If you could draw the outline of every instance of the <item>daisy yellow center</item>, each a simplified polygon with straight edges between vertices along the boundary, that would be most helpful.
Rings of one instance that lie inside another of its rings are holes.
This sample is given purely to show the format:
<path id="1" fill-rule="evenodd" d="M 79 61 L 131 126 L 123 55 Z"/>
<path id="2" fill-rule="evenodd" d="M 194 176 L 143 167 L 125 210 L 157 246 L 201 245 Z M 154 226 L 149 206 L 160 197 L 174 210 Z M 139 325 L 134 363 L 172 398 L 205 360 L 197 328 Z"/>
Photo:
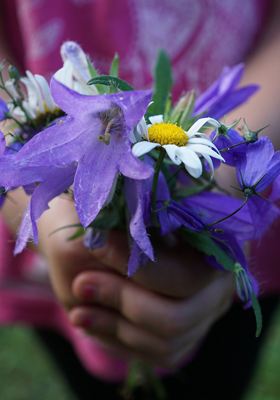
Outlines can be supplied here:
<path id="1" fill-rule="evenodd" d="M 180 127 L 174 124 L 170 123 L 166 123 L 160 122 L 162 123 L 156 123 L 148 128 L 149 140 L 151 142 L 160 144 L 161 146 L 171 144 L 179 146 L 177 147 L 185 146 L 188 141 L 188 137 L 184 130 Z"/>

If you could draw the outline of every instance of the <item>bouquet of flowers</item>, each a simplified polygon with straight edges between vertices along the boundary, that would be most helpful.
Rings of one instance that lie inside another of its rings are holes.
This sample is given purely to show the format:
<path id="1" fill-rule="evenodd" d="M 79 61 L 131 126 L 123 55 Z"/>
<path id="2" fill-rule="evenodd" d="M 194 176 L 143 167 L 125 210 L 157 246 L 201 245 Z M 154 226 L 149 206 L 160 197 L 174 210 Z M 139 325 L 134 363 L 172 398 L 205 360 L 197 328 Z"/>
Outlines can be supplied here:
<path id="1" fill-rule="evenodd" d="M 175 234 L 203 253 L 210 266 L 233 274 L 238 297 L 249 307 L 253 306 L 256 317 L 258 337 L 262 324 L 261 312 L 257 301 L 258 285 L 248 268 L 243 248 L 245 242 L 262 236 L 279 215 L 279 210 L 273 202 L 280 197 L 278 178 L 280 171 L 280 157 L 267 137 L 257 137 L 260 130 L 252 132 L 244 121 L 243 136 L 233 128 L 239 122 L 226 126 L 225 114 L 249 99 L 259 88 L 255 85 L 237 88 L 244 68 L 242 64 L 225 69 L 215 83 L 197 98 L 194 90 L 184 94 L 174 106 L 170 94 L 172 86 L 172 73 L 168 57 L 163 51 L 159 52 L 154 74 L 154 90 L 136 91 L 126 82 L 118 78 L 118 56 L 114 58 L 109 75 L 99 75 L 78 44 L 66 41 L 61 49 L 63 67 L 55 73 L 49 86 L 45 78 L 27 71 L 25 77 L 21 77 L 16 67 L 10 64 L 8 70 L 10 78 L 6 83 L 1 73 L 8 63 L 2 62 L 0 70 L 1 88 L 11 98 L 7 104 L 0 98 L 0 121 L 11 120 L 10 130 L 5 136 L 10 137 L 6 144 L 4 134 L 0 132 L 0 167 L 1 205 L 9 191 L 21 186 L 30 197 L 30 202 L 22 220 L 15 247 L 15 254 L 20 253 L 31 238 L 37 245 L 38 239 L 38 220 L 52 199 L 64 193 L 73 198 L 80 222 L 72 239 L 84 234 L 84 245 L 92 250 L 106 243 L 108 230 L 115 228 L 127 230 L 131 250 L 127 273 L 129 277 L 149 259 L 154 261 L 154 252 L 150 236 L 157 233 L 161 235 Z M 214 179 L 214 172 L 223 162 L 235 169 L 243 199 L 234 197 Z M 264 198 L 261 192 L 275 182 L 268 198 Z"/>

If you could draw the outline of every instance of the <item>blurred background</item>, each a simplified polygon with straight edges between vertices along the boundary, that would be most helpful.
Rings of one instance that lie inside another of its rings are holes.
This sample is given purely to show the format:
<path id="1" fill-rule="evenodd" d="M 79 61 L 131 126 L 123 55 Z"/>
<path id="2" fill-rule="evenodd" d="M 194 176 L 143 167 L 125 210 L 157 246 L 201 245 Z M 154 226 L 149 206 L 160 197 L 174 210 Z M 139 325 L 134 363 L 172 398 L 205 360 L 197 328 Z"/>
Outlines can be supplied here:
<path id="1" fill-rule="evenodd" d="M 32 330 L 25 326 L 2 327 L 0 329 L 0 400 L 51 400 L 55 399 L 64 400 L 78 400 L 75 395 L 71 392 L 64 378 L 56 364 L 32 331 Z M 280 400 L 280 381 L 279 377 L 280 365 L 280 307 L 278 307 L 269 330 L 265 344 L 262 348 L 253 377 L 245 395 L 243 400 Z"/>

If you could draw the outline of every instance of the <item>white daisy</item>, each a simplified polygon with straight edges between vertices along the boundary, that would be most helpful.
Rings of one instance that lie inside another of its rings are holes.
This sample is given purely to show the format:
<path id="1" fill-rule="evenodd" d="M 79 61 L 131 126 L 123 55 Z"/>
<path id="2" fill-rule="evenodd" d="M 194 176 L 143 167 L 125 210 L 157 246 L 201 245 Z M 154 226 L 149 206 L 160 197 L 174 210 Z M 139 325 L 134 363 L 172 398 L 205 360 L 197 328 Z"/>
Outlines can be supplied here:
<path id="1" fill-rule="evenodd" d="M 204 157 L 211 169 L 213 177 L 214 170 L 211 156 L 222 161 L 225 161 L 214 144 L 211 141 L 207 135 L 198 131 L 207 123 L 216 127 L 221 126 L 219 122 L 211 118 L 202 118 L 196 121 L 187 132 L 175 124 L 169 123 L 164 123 L 162 114 L 150 117 L 151 124 L 147 126 L 143 117 L 137 126 L 137 132 L 144 140 L 137 142 L 133 147 L 132 151 L 135 156 L 139 157 L 147 153 L 153 149 L 159 146 L 163 147 L 174 164 L 178 165 L 183 162 L 188 173 L 196 178 L 201 176 L 203 169 L 200 157 Z"/>
<path id="2" fill-rule="evenodd" d="M 36 119 L 40 115 L 44 114 L 48 112 L 52 113 L 56 113 L 59 108 L 54 101 L 51 94 L 49 86 L 46 80 L 43 76 L 37 74 L 33 75 L 30 71 L 26 71 L 26 77 L 21 77 L 20 80 L 24 85 L 26 87 L 27 95 L 22 101 L 22 105 L 28 114 L 32 119 Z M 9 80 L 6 85 L 9 90 L 15 98 L 18 98 L 18 93 L 13 80 Z M 25 115 L 20 108 L 16 108 L 11 110 L 14 115 L 21 117 L 25 120 Z"/>

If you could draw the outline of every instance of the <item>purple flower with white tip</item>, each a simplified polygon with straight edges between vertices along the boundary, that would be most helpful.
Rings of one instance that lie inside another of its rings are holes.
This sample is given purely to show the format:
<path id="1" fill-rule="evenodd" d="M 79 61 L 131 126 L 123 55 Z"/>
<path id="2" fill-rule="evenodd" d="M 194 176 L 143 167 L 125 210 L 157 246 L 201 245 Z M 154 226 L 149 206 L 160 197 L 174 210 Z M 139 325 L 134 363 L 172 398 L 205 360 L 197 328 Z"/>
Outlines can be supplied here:
<path id="1" fill-rule="evenodd" d="M 49 166 L 62 166 L 74 162 L 78 163 L 74 181 L 74 198 L 77 212 L 81 222 L 84 227 L 88 226 L 95 218 L 104 204 L 110 192 L 115 177 L 118 172 L 133 179 L 146 179 L 152 175 L 153 170 L 139 160 L 132 154 L 130 142 L 128 136 L 130 131 L 139 121 L 145 112 L 152 96 L 152 91 L 135 91 L 99 96 L 84 96 L 73 91 L 53 79 L 51 83 L 51 89 L 54 100 L 69 117 L 64 120 L 38 134 L 29 142 L 23 148 L 17 155 L 17 162 L 23 165 L 35 166 L 39 168 Z"/>
<path id="2" fill-rule="evenodd" d="M 99 95 L 98 91 L 95 85 L 87 85 L 87 83 L 91 78 L 91 76 L 86 55 L 80 46 L 76 43 L 72 41 L 68 41 L 62 44 L 60 51 L 62 59 L 64 63 L 62 68 L 55 73 L 54 77 L 55 79 L 69 88 L 81 94 L 88 95 Z"/>

